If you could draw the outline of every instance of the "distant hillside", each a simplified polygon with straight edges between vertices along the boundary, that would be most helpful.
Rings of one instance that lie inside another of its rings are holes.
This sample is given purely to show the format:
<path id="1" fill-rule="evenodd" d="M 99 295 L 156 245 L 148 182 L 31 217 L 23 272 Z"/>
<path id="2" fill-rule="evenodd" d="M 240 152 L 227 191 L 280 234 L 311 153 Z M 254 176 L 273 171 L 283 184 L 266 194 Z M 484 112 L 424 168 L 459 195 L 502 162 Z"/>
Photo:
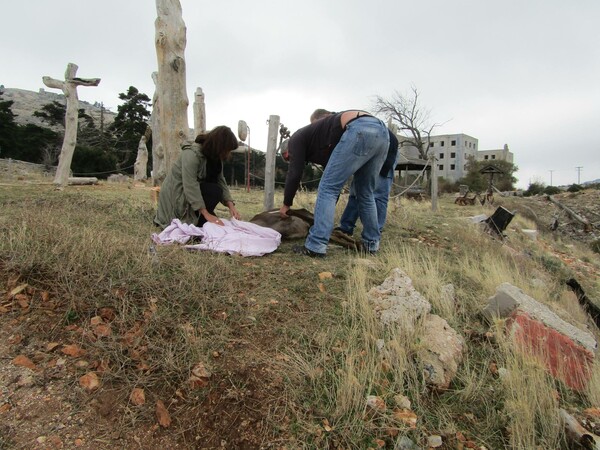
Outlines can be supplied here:
<path id="1" fill-rule="evenodd" d="M 33 116 L 34 112 L 40 110 L 45 105 L 57 101 L 63 104 L 67 104 L 64 95 L 46 91 L 42 88 L 37 92 L 14 88 L 3 88 L 2 100 L 7 101 L 13 101 L 12 112 L 16 115 L 15 122 L 21 125 L 32 124 L 45 127 L 49 127 L 49 125 L 41 121 L 40 118 Z M 85 101 L 79 100 L 79 108 L 83 108 L 87 114 L 91 116 L 94 120 L 95 124 L 99 127 L 101 119 L 101 105 L 97 103 L 93 105 Z M 116 115 L 116 113 L 104 110 L 104 124 L 107 125 L 113 122 Z"/>
<path id="2" fill-rule="evenodd" d="M 600 179 L 594 179 L 596 180 L 587 181 L 581 184 L 585 186 L 586 185 L 596 184 L 600 184 Z"/>

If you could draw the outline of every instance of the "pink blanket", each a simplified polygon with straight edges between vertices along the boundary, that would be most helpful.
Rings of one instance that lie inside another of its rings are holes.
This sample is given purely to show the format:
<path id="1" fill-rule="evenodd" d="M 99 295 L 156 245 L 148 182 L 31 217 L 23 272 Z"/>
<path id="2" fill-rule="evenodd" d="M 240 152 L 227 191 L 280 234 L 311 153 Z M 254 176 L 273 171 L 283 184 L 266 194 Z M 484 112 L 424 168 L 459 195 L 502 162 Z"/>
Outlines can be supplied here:
<path id="1" fill-rule="evenodd" d="M 277 231 L 248 222 L 240 221 L 233 218 L 231 220 L 221 219 L 225 226 L 209 223 L 205 223 L 202 228 L 193 225 L 182 223 L 179 219 L 175 219 L 160 234 L 152 233 L 152 239 L 156 244 L 165 245 L 175 243 L 185 244 L 194 236 L 201 237 L 201 243 L 192 245 L 184 245 L 186 249 L 205 250 L 231 254 L 239 254 L 243 256 L 260 256 L 275 251 L 281 243 L 281 234 Z"/>

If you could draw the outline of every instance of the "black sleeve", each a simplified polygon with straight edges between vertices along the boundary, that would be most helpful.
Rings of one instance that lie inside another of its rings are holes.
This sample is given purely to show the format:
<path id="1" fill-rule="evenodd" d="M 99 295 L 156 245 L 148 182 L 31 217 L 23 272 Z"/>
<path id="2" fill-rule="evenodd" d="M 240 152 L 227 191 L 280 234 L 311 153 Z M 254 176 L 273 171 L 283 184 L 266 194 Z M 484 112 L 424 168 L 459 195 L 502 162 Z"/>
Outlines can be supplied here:
<path id="1" fill-rule="evenodd" d="M 385 160 L 381 170 L 380 171 L 380 176 L 386 176 L 392 168 L 396 159 L 398 148 L 399 142 L 397 138 L 393 132 L 389 131 L 390 144 L 388 149 L 388 153 Z"/>
<path id="2" fill-rule="evenodd" d="M 304 128 L 294 133 L 290 139 L 288 148 L 289 156 L 289 164 L 285 183 L 283 204 L 287 206 L 292 206 L 294 198 L 300 184 L 306 162 L 307 143 L 306 139 L 306 132 L 303 132 Z"/>

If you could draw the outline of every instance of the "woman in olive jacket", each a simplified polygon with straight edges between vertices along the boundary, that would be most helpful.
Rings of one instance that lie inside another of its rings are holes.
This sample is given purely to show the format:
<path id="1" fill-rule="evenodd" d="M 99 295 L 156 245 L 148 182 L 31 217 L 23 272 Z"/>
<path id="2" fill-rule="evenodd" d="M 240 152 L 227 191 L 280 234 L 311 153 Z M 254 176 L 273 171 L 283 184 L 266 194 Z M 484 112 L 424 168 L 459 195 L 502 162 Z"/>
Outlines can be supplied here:
<path id="1" fill-rule="evenodd" d="M 207 222 L 223 225 L 222 221 L 215 215 L 214 210 L 219 201 L 228 207 L 233 218 L 240 219 L 240 215 L 236 208 L 232 197 L 223 175 L 223 161 L 229 159 L 232 150 L 238 148 L 238 141 L 229 127 L 219 126 L 207 133 L 198 135 L 193 144 L 183 145 L 181 154 L 162 184 L 159 196 L 158 207 L 154 223 L 162 228 L 167 227 L 175 217 L 185 223 L 201 226 Z"/>

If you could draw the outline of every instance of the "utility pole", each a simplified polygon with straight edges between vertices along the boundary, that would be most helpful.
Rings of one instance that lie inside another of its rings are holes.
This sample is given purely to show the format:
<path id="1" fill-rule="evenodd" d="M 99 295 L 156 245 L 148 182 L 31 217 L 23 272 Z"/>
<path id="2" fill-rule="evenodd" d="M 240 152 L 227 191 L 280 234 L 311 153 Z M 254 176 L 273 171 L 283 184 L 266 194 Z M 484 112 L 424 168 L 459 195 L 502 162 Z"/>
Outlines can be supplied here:
<path id="1" fill-rule="evenodd" d="M 581 166 L 577 166 L 576 169 L 578 173 L 578 181 L 577 183 L 579 186 L 580 182 L 580 176 L 581 170 L 584 168 Z"/>
<path id="2" fill-rule="evenodd" d="M 549 170 L 550 174 L 550 186 L 553 186 L 552 177 L 553 171 L 555 170 Z"/>

